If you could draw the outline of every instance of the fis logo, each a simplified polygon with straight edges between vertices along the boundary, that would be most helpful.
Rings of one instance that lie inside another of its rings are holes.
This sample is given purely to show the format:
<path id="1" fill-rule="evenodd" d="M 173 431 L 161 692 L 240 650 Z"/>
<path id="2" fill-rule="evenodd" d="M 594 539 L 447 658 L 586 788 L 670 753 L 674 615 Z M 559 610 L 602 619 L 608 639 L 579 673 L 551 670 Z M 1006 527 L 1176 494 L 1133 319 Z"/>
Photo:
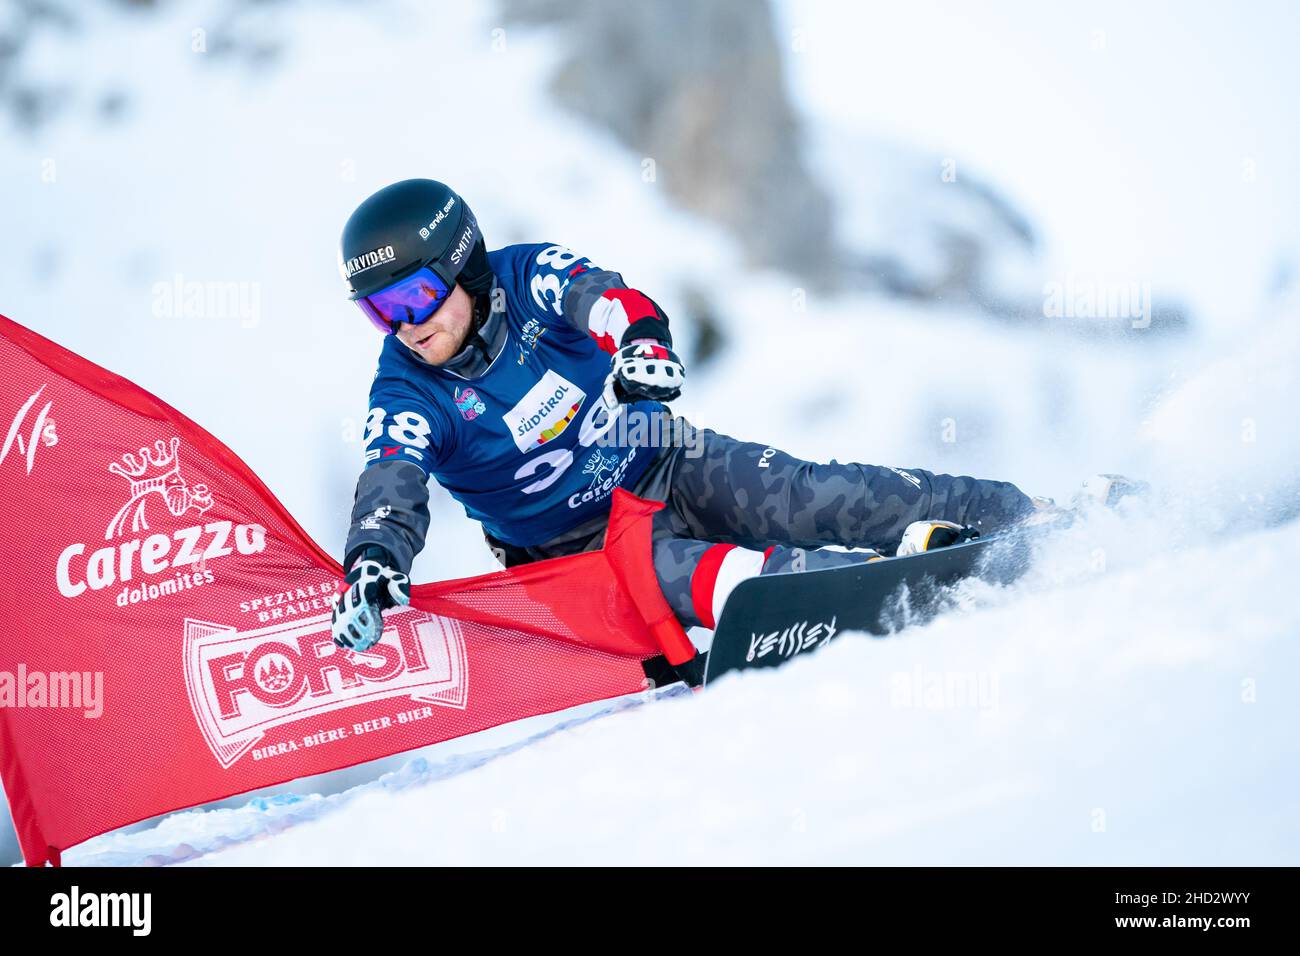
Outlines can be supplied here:
<path id="1" fill-rule="evenodd" d="M 0 464 L 6 459 L 12 449 L 16 449 L 19 454 L 26 456 L 26 473 L 30 474 L 34 464 L 36 449 L 41 443 L 46 447 L 53 447 L 58 441 L 54 419 L 49 417 L 53 402 L 48 400 L 36 415 L 31 426 L 24 438 L 24 426 L 27 413 L 36 403 L 46 386 L 42 385 L 23 405 L 16 414 L 0 448 Z"/>
<path id="2" fill-rule="evenodd" d="M 233 627 L 187 619 L 184 634 L 184 666 L 187 691 L 196 721 L 215 759 L 227 770 L 273 731 L 310 719 L 314 726 L 322 715 L 396 697 L 463 711 L 467 704 L 468 674 L 464 637 L 459 622 L 411 609 L 389 611 L 384 617 L 385 639 L 363 654 L 343 650 L 332 642 L 329 614 L 240 632 Z"/>

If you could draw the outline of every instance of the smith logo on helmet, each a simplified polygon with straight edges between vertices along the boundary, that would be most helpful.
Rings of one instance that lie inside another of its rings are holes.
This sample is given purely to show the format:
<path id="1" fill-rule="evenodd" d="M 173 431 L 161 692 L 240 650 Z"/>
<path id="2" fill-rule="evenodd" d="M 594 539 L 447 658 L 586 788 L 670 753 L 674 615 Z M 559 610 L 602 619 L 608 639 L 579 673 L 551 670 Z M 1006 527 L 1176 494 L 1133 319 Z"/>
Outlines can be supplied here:
<path id="1" fill-rule="evenodd" d="M 387 245 L 349 259 L 340 263 L 344 279 L 351 279 L 354 275 L 395 259 L 395 251 L 393 245 Z"/>
<path id="2" fill-rule="evenodd" d="M 449 260 L 454 264 L 459 265 L 462 257 L 470 246 L 473 238 L 476 224 L 472 219 L 465 229 L 457 245 Z"/>

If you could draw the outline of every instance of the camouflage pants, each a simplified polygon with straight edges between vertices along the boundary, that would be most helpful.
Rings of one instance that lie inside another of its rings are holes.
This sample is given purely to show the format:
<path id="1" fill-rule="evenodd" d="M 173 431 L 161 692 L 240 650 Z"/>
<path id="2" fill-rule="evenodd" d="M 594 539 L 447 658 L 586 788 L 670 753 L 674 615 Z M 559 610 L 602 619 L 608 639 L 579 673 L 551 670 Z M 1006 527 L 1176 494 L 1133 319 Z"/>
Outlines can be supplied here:
<path id="1" fill-rule="evenodd" d="M 1032 510 L 1031 500 L 1013 484 L 855 463 L 812 463 L 762 444 L 742 441 L 686 425 L 692 439 L 662 450 L 632 491 L 643 497 L 664 502 L 668 506 L 654 516 L 653 561 L 665 597 L 684 626 L 712 626 L 729 589 L 746 576 L 858 563 L 875 557 L 873 553 L 820 550 L 828 546 L 873 550 L 892 556 L 906 526 L 917 519 L 942 519 L 973 526 L 985 534 L 1013 524 Z M 604 520 L 575 529 L 541 546 L 524 549 L 528 560 L 571 554 L 602 546 Z"/>

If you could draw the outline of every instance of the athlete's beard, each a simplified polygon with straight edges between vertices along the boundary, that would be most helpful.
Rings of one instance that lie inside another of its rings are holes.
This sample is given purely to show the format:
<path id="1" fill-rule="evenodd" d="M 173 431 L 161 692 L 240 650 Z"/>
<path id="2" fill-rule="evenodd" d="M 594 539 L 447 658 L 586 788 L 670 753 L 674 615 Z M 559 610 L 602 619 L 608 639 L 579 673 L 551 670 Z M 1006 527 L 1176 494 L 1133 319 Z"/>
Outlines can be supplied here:
<path id="1" fill-rule="evenodd" d="M 464 355 L 466 348 L 477 340 L 485 354 L 487 346 L 479 336 L 479 332 L 486 321 L 490 310 L 491 296 L 482 292 L 474 297 L 472 316 L 464 334 L 452 357 L 442 364 L 449 364 Z"/>

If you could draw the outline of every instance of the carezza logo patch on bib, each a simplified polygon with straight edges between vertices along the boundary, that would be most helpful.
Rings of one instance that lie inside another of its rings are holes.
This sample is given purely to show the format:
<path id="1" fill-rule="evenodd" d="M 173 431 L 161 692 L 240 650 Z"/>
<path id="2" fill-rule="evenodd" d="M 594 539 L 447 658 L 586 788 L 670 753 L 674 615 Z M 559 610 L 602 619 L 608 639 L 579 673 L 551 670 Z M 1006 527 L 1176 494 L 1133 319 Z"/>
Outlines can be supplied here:
<path id="1" fill-rule="evenodd" d="M 544 376 L 532 387 L 519 403 L 501 416 L 521 453 L 527 453 L 544 445 L 562 433 L 576 418 L 586 396 L 584 391 L 552 370 L 548 370 Z"/>

